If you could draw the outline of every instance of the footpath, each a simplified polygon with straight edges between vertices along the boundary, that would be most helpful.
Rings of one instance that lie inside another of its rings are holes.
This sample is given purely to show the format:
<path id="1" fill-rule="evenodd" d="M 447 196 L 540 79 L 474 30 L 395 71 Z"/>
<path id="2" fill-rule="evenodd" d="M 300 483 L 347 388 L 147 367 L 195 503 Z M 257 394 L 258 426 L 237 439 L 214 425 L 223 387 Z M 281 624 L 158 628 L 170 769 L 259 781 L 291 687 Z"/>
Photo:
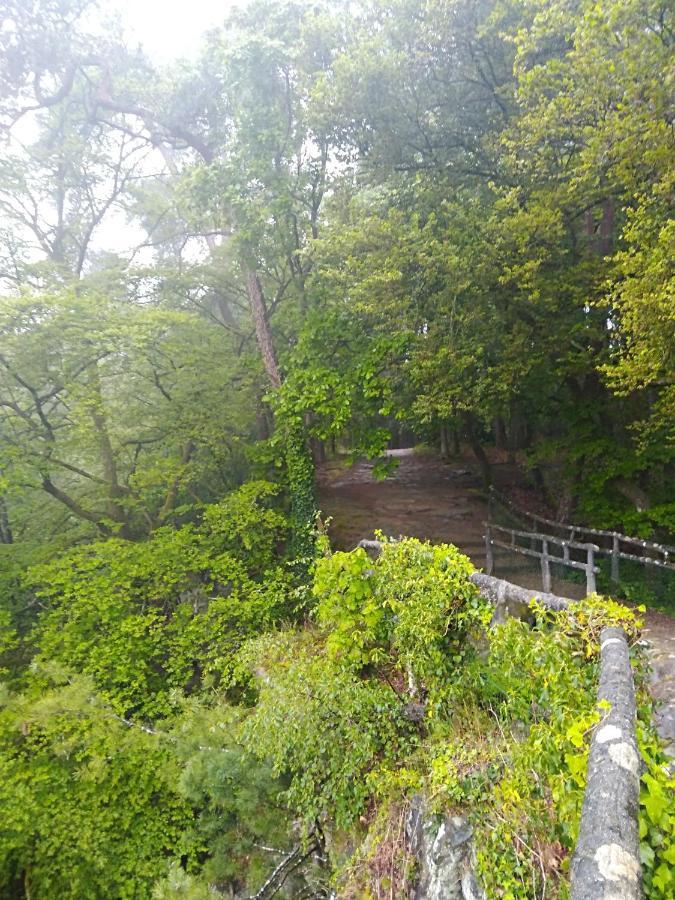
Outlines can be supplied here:
<path id="1" fill-rule="evenodd" d="M 331 519 L 329 532 L 334 545 L 339 549 L 352 550 L 361 539 L 371 537 L 376 529 L 388 536 L 411 536 L 431 541 L 455 544 L 479 569 L 485 566 L 484 523 L 488 516 L 488 505 L 471 462 L 466 460 L 444 463 L 432 455 L 406 449 L 389 451 L 390 455 L 397 458 L 398 467 L 384 482 L 373 478 L 373 464 L 361 460 L 349 469 L 339 462 L 325 464 L 319 474 L 319 504 L 323 517 Z M 675 760 L 675 617 L 655 610 L 647 610 L 643 635 L 651 668 L 651 693 L 656 703 L 655 724 L 670 756 Z M 508 564 L 499 567 L 496 575 L 527 588 L 541 590 L 540 578 L 532 568 L 510 560 Z M 518 484 L 519 474 L 514 466 L 502 464 L 494 467 L 496 487 L 507 492 L 514 483 Z M 554 579 L 551 590 L 558 595 L 578 599 L 584 594 L 582 585 Z"/>

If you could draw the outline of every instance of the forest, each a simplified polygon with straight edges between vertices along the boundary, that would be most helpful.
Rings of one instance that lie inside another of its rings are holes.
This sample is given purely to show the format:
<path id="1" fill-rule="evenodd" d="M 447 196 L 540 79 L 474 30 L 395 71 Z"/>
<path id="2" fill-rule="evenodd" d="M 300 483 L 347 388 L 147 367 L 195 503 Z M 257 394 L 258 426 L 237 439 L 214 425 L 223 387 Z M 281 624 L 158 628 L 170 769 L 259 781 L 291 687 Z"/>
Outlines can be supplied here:
<path id="1" fill-rule="evenodd" d="M 432 816 L 463 813 L 472 824 L 476 883 L 485 898 L 565 898 L 579 824 L 590 736 L 597 722 L 598 634 L 606 624 L 622 626 L 634 647 L 641 763 L 640 850 L 645 897 L 668 898 L 675 892 L 675 807 L 639 653 L 640 610 L 594 594 L 562 613 L 534 605 L 529 618 L 489 627 L 493 610 L 470 579 L 475 567 L 455 546 L 381 533 L 378 557 L 331 541 L 331 515 L 317 500 L 317 474 L 327 460 L 346 468 L 363 458 L 386 480 L 397 461 L 386 453 L 401 433 L 444 460 L 462 450 L 487 490 L 498 453 L 517 467 L 553 518 L 675 544 L 674 9 L 666 0 L 256 0 L 223 6 L 222 25 L 205 32 L 198 54 L 159 63 L 128 39 L 111 3 L 94 0 L 4 0 L 0 6 L 0 896 L 9 900 L 323 898 L 413 898 L 417 869 L 406 820 L 420 796 Z"/>

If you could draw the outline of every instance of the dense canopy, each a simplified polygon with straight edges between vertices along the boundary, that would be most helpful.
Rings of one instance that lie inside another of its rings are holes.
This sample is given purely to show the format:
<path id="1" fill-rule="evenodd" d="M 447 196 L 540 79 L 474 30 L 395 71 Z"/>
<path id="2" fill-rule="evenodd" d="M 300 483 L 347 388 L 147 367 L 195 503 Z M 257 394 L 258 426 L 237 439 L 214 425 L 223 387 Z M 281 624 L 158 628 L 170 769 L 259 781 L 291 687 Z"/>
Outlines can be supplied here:
<path id="1" fill-rule="evenodd" d="M 387 544 L 380 558 L 332 552 L 315 496 L 315 470 L 326 457 L 377 459 L 376 473 L 387 476 L 386 446 L 401 429 L 445 456 L 462 443 L 488 486 L 496 452 L 519 466 L 556 517 L 672 543 L 675 528 L 675 384 L 673 8 L 660 0 L 249 0 L 205 36 L 199 55 L 161 66 L 130 44 L 106 3 L 93 0 L 6 0 L 0 13 L 0 709 L 0 893 L 11 898 L 98 897 L 404 897 L 408 874 L 404 851 L 390 843 L 404 799 L 423 789 L 442 810 L 496 796 L 478 833 L 478 870 L 490 897 L 564 897 L 583 786 L 583 737 L 593 725 L 594 660 L 584 664 L 581 633 L 599 614 L 594 600 L 582 623 L 540 616 L 534 630 L 514 621 L 493 637 L 488 657 L 476 650 L 491 613 L 470 582 L 471 563 L 455 549 L 409 541 Z M 666 808 L 653 799 L 643 860 L 650 897 L 670 896 Z M 643 747 L 656 780 L 660 753 L 644 724 Z M 507 747 L 505 733 L 526 723 L 529 736 Z M 459 740 L 468 729 L 481 736 L 471 748 Z M 424 706 L 422 723 L 409 715 L 410 702 Z"/>

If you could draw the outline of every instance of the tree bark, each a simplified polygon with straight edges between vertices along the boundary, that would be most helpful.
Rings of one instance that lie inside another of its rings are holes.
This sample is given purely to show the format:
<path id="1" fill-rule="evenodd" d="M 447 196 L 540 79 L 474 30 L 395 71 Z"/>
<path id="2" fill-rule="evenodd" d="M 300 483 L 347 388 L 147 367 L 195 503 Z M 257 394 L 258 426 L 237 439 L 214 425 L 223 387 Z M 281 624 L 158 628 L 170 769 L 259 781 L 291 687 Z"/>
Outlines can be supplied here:
<path id="1" fill-rule="evenodd" d="M 496 416 L 493 421 L 493 430 L 496 448 L 499 450 L 505 449 L 507 445 L 507 439 L 506 428 L 504 420 L 501 416 Z"/>
<path id="2" fill-rule="evenodd" d="M 449 452 L 448 429 L 444 424 L 440 426 L 440 453 L 441 459 L 445 460 L 449 459 Z"/>
<path id="3" fill-rule="evenodd" d="M 464 413 L 464 419 L 467 437 L 472 450 L 479 464 L 483 481 L 487 488 L 492 484 L 492 471 L 489 461 L 482 445 L 477 435 L 475 416 L 471 413 Z"/>
<path id="4" fill-rule="evenodd" d="M 293 552 L 298 559 L 308 559 L 312 554 L 312 527 L 316 512 L 314 462 L 301 427 L 294 427 L 292 423 L 286 423 L 285 434 L 285 456 L 291 501 L 291 517 L 294 537 Z M 258 274 L 249 270 L 247 274 L 247 293 L 256 333 L 257 342 L 268 378 L 273 389 L 278 389 L 282 383 L 269 325 L 262 286 Z"/>
<path id="5" fill-rule="evenodd" d="M 69 509 L 76 517 L 92 523 L 96 526 L 101 534 L 106 537 L 110 536 L 110 529 L 101 520 L 101 516 L 87 510 L 55 485 L 47 475 L 42 478 L 42 487 L 48 494 L 58 500 Z"/>
<path id="6" fill-rule="evenodd" d="M 4 498 L 0 496 L 0 543 L 7 544 L 13 544 L 13 536 L 6 504 Z"/>
<path id="7" fill-rule="evenodd" d="M 99 448 L 104 477 L 107 485 L 107 500 L 106 507 L 108 516 L 119 528 L 119 535 L 127 539 L 131 536 L 126 512 L 120 502 L 126 493 L 119 483 L 116 460 L 109 433 L 103 406 L 103 399 L 97 362 L 90 369 L 89 382 L 93 392 L 93 400 L 90 411 L 90 415 L 99 440 Z"/>
<path id="8" fill-rule="evenodd" d="M 638 485 L 623 478 L 618 478 L 614 480 L 614 485 L 619 492 L 634 505 L 637 511 L 641 512 L 650 508 L 650 499 L 646 492 L 641 489 Z"/>
<path id="9" fill-rule="evenodd" d="M 262 287 L 259 277 L 256 272 L 248 271 L 246 274 L 247 294 L 255 328 L 256 338 L 266 372 L 273 388 L 278 389 L 281 385 L 281 378 L 273 345 L 271 332 L 269 326 Z"/>
<path id="10" fill-rule="evenodd" d="M 315 464 L 319 464 L 326 461 L 326 447 L 323 440 L 316 438 L 312 438 L 310 441 L 312 456 Z"/>

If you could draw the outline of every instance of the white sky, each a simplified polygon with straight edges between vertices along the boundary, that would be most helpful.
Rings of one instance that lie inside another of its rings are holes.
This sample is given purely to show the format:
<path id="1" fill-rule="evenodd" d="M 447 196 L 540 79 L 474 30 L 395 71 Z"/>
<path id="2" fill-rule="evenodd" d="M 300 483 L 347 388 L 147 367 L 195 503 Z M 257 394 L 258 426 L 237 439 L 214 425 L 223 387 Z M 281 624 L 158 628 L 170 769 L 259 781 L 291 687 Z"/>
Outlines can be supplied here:
<path id="1" fill-rule="evenodd" d="M 194 57 L 199 49 L 202 37 L 206 31 L 223 23 L 228 14 L 235 6 L 244 4 L 247 0 L 101 0 L 100 10 L 105 14 L 119 14 L 129 44 L 139 43 L 153 60 L 160 65 L 167 64 L 176 59 Z M 114 205 L 108 212 L 94 234 L 92 244 L 94 248 L 127 255 L 144 240 L 145 234 L 137 223 L 128 221 L 124 212 Z M 32 141 L 35 123 L 26 115 L 14 132 L 21 141 Z M 137 256 L 137 262 L 149 257 L 151 250 Z"/>
<path id="2" fill-rule="evenodd" d="M 203 34 L 208 30 L 221 24 L 229 12 L 240 0 L 162 0 L 105 0 L 100 7 L 105 12 L 118 12 L 130 44 L 137 42 L 141 44 L 148 55 L 159 64 L 165 64 L 179 58 L 194 57 L 198 51 Z M 127 255 L 133 247 L 143 240 L 144 234 L 137 224 L 127 221 L 125 215 L 121 210 L 113 208 L 97 230 L 94 240 L 94 246 Z M 137 263 L 148 257 L 148 252 L 137 256 Z"/>
<path id="3" fill-rule="evenodd" d="M 210 28 L 222 24 L 230 9 L 237 4 L 237 0 L 108 0 L 101 5 L 104 10 L 119 11 L 121 19 L 130 39 L 141 43 L 149 56 L 159 63 L 165 63 L 176 58 L 193 56 L 197 52 L 202 34 Z"/>

